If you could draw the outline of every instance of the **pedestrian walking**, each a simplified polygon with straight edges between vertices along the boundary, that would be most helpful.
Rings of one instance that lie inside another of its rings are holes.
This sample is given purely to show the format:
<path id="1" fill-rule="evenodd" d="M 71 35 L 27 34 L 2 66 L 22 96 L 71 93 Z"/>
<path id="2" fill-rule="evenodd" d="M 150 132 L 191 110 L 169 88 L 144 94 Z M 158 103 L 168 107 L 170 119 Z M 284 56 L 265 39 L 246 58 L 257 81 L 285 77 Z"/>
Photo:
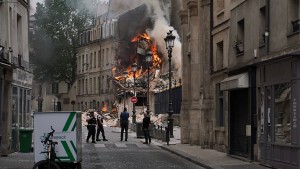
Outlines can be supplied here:
<path id="1" fill-rule="evenodd" d="M 92 143 L 97 143 L 95 142 L 95 138 L 96 130 L 97 120 L 95 116 L 94 111 L 90 111 L 88 114 L 88 116 L 86 120 L 88 124 L 87 123 L 88 135 L 86 141 L 88 143 L 91 136 L 92 138 Z"/>
<path id="2" fill-rule="evenodd" d="M 125 129 L 125 141 L 127 141 L 128 137 L 128 126 L 129 120 L 128 122 L 129 114 L 127 111 L 127 109 L 125 106 L 124 110 L 120 115 L 121 132 L 121 141 L 123 141 L 123 134 Z"/>
<path id="3" fill-rule="evenodd" d="M 151 124 L 150 117 L 146 114 L 148 113 L 144 113 L 144 115 L 142 127 L 144 134 L 145 142 L 142 144 L 149 144 L 151 143 L 150 130 L 150 122 Z"/>
<path id="4" fill-rule="evenodd" d="M 100 131 L 102 134 L 103 141 L 108 141 L 105 136 L 105 134 L 103 124 L 103 118 L 101 113 L 98 113 L 97 116 L 97 128 L 96 139 L 97 137 L 96 141 L 102 141 L 99 139 Z"/>

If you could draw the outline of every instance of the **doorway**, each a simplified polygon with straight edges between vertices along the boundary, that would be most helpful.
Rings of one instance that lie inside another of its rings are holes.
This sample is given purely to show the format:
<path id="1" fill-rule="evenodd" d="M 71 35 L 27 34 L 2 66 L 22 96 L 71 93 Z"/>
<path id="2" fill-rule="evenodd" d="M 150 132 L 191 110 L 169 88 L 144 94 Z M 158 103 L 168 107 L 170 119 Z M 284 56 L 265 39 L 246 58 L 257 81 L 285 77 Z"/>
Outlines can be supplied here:
<path id="1" fill-rule="evenodd" d="M 246 135 L 246 127 L 249 123 L 248 122 L 250 121 L 249 116 L 249 98 L 248 89 L 240 89 L 238 90 L 234 90 L 230 91 L 230 98 L 229 117 L 230 115 L 229 122 L 229 128 L 230 149 L 229 153 L 233 155 L 241 156 L 242 157 L 248 158 L 249 148 L 248 144 L 249 140 Z"/>

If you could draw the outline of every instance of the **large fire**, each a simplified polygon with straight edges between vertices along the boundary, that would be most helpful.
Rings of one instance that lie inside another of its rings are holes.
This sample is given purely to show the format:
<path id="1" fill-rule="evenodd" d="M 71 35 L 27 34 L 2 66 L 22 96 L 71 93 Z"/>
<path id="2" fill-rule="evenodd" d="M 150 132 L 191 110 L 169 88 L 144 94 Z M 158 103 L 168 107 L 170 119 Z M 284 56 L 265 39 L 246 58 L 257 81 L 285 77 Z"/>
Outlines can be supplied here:
<path id="1" fill-rule="evenodd" d="M 152 63 L 148 66 L 150 66 L 150 73 L 152 73 L 156 68 L 160 68 L 162 63 L 162 59 L 159 57 L 157 49 L 156 41 L 150 37 L 147 33 L 142 33 L 144 34 L 138 34 L 134 37 L 132 38 L 131 43 L 134 47 L 135 46 L 136 51 L 136 55 L 134 58 L 132 63 L 136 62 L 135 63 L 139 62 L 139 60 L 138 56 L 141 55 L 143 58 L 146 53 L 146 52 L 151 51 L 153 55 L 152 56 Z M 145 75 L 147 72 L 147 66 L 142 67 L 142 65 L 145 65 L 145 63 L 141 63 L 139 66 L 139 63 L 138 63 L 139 67 L 139 68 L 135 73 L 136 78 L 140 77 L 141 75 Z M 119 74 L 125 71 L 128 72 L 128 78 L 133 78 L 134 74 L 132 70 L 132 66 L 130 65 L 125 68 L 125 69 L 121 71 L 120 69 Z M 115 75 L 115 79 L 118 80 L 124 79 L 124 77 L 122 77 L 122 75 L 117 76 L 116 73 L 116 68 L 113 68 L 113 74 Z"/>

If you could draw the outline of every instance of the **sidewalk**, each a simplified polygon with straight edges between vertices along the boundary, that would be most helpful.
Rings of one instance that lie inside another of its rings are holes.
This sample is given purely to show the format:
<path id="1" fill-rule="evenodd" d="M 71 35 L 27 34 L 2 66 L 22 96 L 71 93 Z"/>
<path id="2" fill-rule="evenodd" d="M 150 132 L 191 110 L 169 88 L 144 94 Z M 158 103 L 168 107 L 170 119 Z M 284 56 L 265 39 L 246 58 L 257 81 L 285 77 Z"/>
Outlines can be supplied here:
<path id="1" fill-rule="evenodd" d="M 171 138 L 169 145 L 168 146 L 165 142 L 161 142 L 161 140 L 158 140 L 154 139 L 154 141 L 159 143 L 161 144 L 161 148 L 171 152 L 189 160 L 205 168 L 212 169 L 242 169 L 240 168 L 247 169 L 270 169 L 270 168 L 257 164 L 244 161 L 234 158 L 230 157 L 225 153 L 219 152 L 215 150 L 209 149 L 202 149 L 201 146 L 194 145 L 194 146 L 187 144 L 181 144 L 180 141 L 180 128 L 178 127 L 174 127 L 174 131 L 173 132 L 174 138 Z"/>

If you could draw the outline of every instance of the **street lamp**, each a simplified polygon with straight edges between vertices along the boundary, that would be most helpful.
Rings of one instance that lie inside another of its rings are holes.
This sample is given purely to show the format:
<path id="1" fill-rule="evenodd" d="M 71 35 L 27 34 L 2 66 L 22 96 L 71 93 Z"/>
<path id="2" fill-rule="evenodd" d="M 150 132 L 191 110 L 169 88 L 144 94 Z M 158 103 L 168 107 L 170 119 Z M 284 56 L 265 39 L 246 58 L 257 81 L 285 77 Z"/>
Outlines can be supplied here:
<path id="1" fill-rule="evenodd" d="M 166 45 L 166 49 L 168 50 L 169 72 L 169 101 L 168 118 L 168 126 L 170 133 L 170 137 L 174 137 L 173 134 L 173 120 L 172 116 L 173 112 L 172 98 L 171 93 L 171 88 L 172 84 L 171 79 L 171 63 L 172 53 L 172 49 L 174 46 L 175 35 L 174 37 L 172 34 L 172 30 L 169 30 L 166 37 L 164 38 Z"/>
<path id="2" fill-rule="evenodd" d="M 126 79 L 128 76 L 128 72 L 126 71 L 123 72 L 124 82 L 124 110 L 126 107 L 125 106 L 126 92 L 125 88 L 126 84 Z"/>
<path id="3" fill-rule="evenodd" d="M 133 73 L 134 82 L 134 86 L 133 84 L 134 90 L 134 95 L 136 98 L 135 87 L 135 81 L 136 75 L 137 65 L 138 64 L 134 63 L 132 65 L 132 71 L 134 74 Z M 132 110 L 133 113 L 132 118 L 132 122 L 135 123 L 136 123 L 136 113 L 135 115 L 136 111 L 135 108 L 135 104 L 133 101 L 133 112 Z"/>
<path id="4" fill-rule="evenodd" d="M 147 111 L 146 109 L 147 115 L 148 117 L 150 113 L 149 98 L 149 78 L 150 74 L 149 76 L 150 69 L 150 65 L 152 61 L 152 55 L 153 55 L 151 51 L 148 51 L 146 54 L 145 61 L 146 59 L 147 67 L 147 103 L 146 107 L 147 105 Z"/>

